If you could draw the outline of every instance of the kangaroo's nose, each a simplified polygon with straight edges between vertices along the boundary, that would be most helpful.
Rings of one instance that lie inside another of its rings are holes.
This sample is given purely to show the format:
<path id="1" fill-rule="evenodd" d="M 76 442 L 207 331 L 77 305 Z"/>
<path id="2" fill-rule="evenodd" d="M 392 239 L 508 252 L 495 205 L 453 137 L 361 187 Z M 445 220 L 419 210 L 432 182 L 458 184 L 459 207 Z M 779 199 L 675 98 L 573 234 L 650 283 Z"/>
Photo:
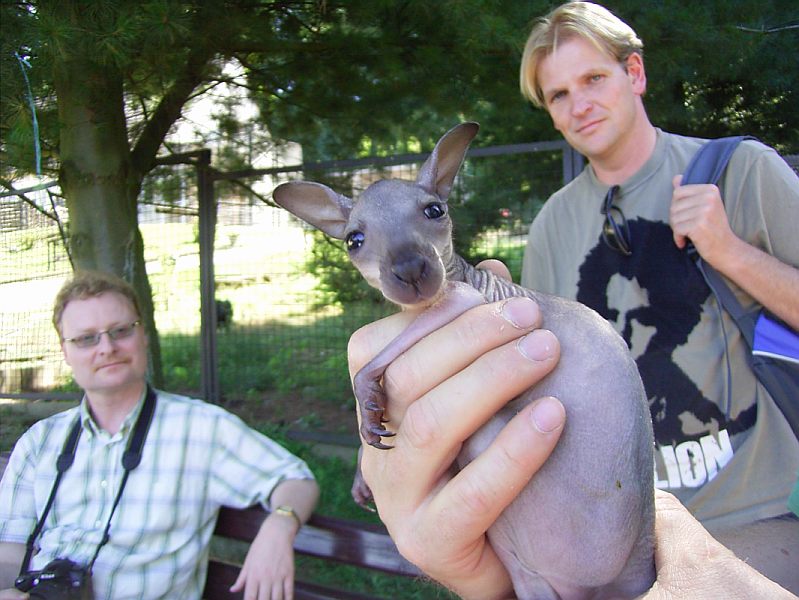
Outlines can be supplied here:
<path id="1" fill-rule="evenodd" d="M 425 259 L 418 256 L 413 256 L 405 259 L 401 259 L 395 262 L 391 270 L 395 277 L 406 284 L 413 285 L 424 278 L 428 267 Z"/>

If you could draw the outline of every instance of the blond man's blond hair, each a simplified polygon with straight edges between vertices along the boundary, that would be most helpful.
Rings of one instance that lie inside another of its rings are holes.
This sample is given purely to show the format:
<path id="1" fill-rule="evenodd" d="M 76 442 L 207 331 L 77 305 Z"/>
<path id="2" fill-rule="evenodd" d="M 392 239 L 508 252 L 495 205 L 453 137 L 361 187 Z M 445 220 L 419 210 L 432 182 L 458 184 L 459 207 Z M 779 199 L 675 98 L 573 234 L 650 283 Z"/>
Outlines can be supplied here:
<path id="1" fill-rule="evenodd" d="M 632 28 L 604 7 L 590 2 L 575 1 L 565 3 L 536 21 L 525 45 L 520 68 L 520 86 L 522 94 L 536 106 L 544 107 L 546 103 L 537 76 L 541 61 L 557 49 L 558 45 L 576 37 L 584 38 L 623 65 L 632 54 L 637 53 L 643 56 L 643 43 Z"/>

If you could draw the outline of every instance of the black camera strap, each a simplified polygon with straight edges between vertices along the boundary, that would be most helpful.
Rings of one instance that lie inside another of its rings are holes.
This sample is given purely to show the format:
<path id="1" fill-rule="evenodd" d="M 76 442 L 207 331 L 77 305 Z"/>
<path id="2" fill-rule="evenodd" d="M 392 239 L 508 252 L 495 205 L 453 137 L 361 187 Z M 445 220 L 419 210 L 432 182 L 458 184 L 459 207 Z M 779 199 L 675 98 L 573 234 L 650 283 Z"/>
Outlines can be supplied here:
<path id="1" fill-rule="evenodd" d="M 55 494 L 60 484 L 63 474 L 70 468 L 73 463 L 77 444 L 81 431 L 80 415 L 78 414 L 68 435 L 61 452 L 57 460 L 57 474 L 47 502 L 42 515 L 28 539 L 26 547 L 26 553 L 21 566 L 20 576 L 27 572 L 30 560 L 32 556 L 35 542 L 41 532 L 46 518 L 51 508 L 55 498 Z"/>
<path id="2" fill-rule="evenodd" d="M 87 568 L 87 573 L 91 573 L 93 565 L 101 549 L 109 539 L 109 532 L 112 518 L 119 503 L 129 475 L 141 462 L 143 447 L 155 411 L 156 395 L 153 389 L 148 385 L 146 397 L 122 457 L 123 477 L 104 530 L 102 538 Z M 34 544 L 42 529 L 54 502 L 55 496 L 63 475 L 73 464 L 79 437 L 82 429 L 80 415 L 78 415 L 71 428 L 57 461 L 57 474 L 44 510 L 34 529 L 28 539 L 26 547 L 26 553 L 21 566 L 20 576 L 27 572 L 34 548 Z"/>

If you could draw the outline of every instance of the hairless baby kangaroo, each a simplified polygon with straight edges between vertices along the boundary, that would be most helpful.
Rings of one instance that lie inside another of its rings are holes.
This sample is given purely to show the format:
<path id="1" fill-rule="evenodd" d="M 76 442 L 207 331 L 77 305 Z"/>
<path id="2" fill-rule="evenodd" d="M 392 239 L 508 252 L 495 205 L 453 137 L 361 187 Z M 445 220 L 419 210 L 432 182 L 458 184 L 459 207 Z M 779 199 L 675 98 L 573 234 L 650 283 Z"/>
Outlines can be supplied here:
<path id="1" fill-rule="evenodd" d="M 567 423 L 557 448 L 543 467 L 488 531 L 490 542 L 509 571 L 517 596 L 522 599 L 631 597 L 646 591 L 654 581 L 653 438 L 648 406 L 638 372 L 623 340 L 601 316 L 579 303 L 529 290 L 473 267 L 452 251 L 452 226 L 446 201 L 469 145 L 479 129 L 476 123 L 461 123 L 443 136 L 414 181 L 382 180 L 370 185 L 355 202 L 318 183 L 293 182 L 280 185 L 273 194 L 277 203 L 334 238 L 345 240 L 350 258 L 369 283 L 382 291 L 386 298 L 402 306 L 427 306 L 410 326 L 356 374 L 353 385 L 361 416 L 361 435 L 366 442 L 379 448 L 390 448 L 380 440 L 392 434 L 382 421 L 386 400 L 380 381 L 387 366 L 411 345 L 476 304 L 525 295 L 539 303 L 544 326 L 554 332 L 561 344 L 561 360 L 553 372 L 539 384 L 512 401 L 465 443 L 457 461 L 461 468 L 478 455 L 520 408 L 534 399 L 548 394 L 560 399 L 567 412 Z M 371 493 L 357 478 L 352 493 L 363 504 Z"/>

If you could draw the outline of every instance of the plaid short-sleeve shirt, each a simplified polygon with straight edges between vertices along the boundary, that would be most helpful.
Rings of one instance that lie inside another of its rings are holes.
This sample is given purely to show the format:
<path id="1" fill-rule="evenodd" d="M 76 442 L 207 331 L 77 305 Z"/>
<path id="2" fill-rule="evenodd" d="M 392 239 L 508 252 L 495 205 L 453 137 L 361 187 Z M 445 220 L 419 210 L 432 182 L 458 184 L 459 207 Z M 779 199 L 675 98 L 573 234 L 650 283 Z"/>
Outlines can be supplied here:
<path id="1" fill-rule="evenodd" d="M 221 408 L 201 401 L 159 391 L 155 415 L 144 447 L 141 463 L 130 475 L 110 528 L 110 540 L 101 550 L 94 567 L 93 582 L 96 598 L 195 599 L 201 596 L 205 580 L 209 545 L 220 505 L 244 507 L 257 503 L 267 504 L 272 490 L 284 479 L 313 479 L 306 464 L 270 439 L 246 426 L 240 419 Z M 36 423 L 17 442 L 0 485 L 0 542 L 25 543 L 48 499 L 56 474 L 56 459 L 76 417 L 80 418 L 83 428 L 72 467 L 65 473 L 38 543 L 39 549 L 29 568 L 38 570 L 54 558 L 64 557 L 86 564 L 98 545 L 122 477 L 121 458 L 142 402 L 129 416 L 114 437 L 99 429 L 90 417 L 85 399 L 81 405 Z"/>

